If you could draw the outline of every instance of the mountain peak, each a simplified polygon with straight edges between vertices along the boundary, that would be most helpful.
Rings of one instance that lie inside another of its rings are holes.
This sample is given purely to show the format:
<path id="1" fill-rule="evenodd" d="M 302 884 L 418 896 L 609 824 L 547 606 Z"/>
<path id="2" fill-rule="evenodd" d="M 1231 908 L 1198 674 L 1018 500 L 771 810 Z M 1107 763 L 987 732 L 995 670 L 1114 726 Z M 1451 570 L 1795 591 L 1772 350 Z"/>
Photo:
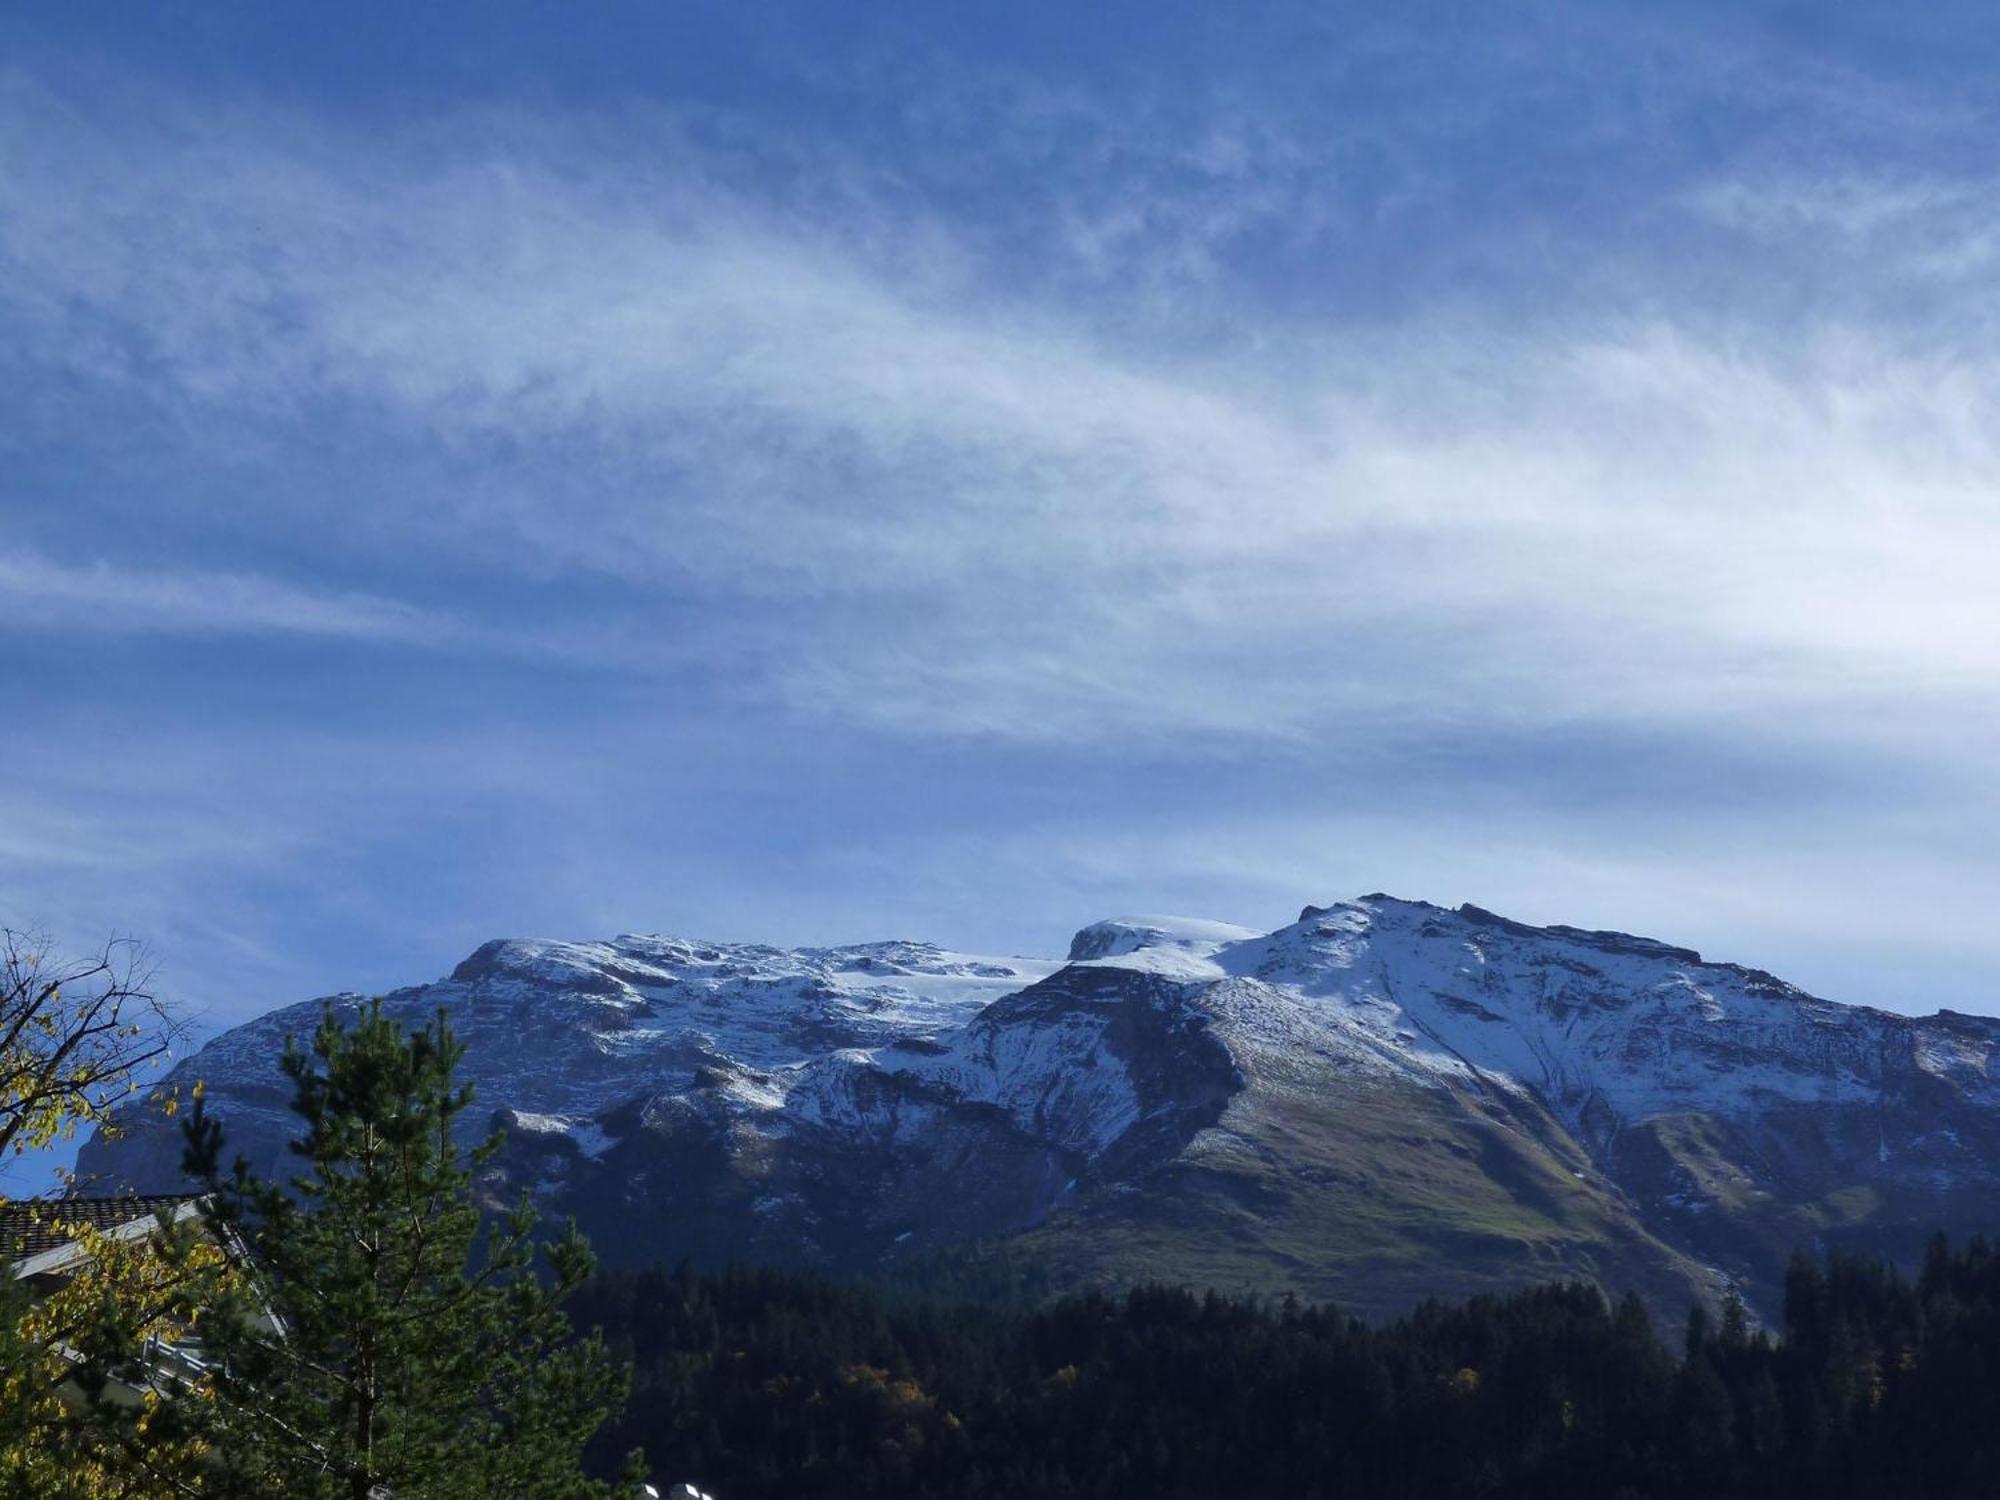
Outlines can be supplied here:
<path id="1" fill-rule="evenodd" d="M 466 1049 L 465 1074 L 510 1136 L 501 1174 L 624 1245 L 725 1259 L 756 1253 L 854 1267 L 1015 1233 L 1120 1275 L 1155 1269 L 1119 1248 L 1167 1231 L 1201 1268 L 1222 1248 L 1251 1276 L 1387 1308 L 1414 1294 L 1546 1275 L 1554 1265 L 1679 1289 L 1715 1265 L 1768 1302 L 1783 1271 L 1771 1248 L 1830 1233 L 1829 1204 L 1885 1245 L 1916 1223 L 1953 1229 L 1989 1224 L 2000 1202 L 2000 1020 L 1899 1017 L 1815 1000 L 1772 976 L 1629 933 L 1524 924 L 1472 905 L 1452 908 L 1375 893 L 1302 911 L 1299 922 L 1268 934 L 1208 919 L 1138 914 L 1089 924 L 1062 961 L 963 954 L 911 940 L 793 948 L 630 934 L 594 943 L 502 938 L 477 948 L 443 983 L 394 992 L 384 1006 L 408 1025 L 446 1008 Z M 285 1038 L 316 1025 L 320 1002 L 306 1002 L 225 1033 L 175 1069 L 171 1087 L 203 1080 L 235 1148 L 268 1174 L 283 1170 L 293 1129 L 278 1068 Z M 86 1144 L 80 1169 L 129 1188 L 177 1187 L 183 1145 L 171 1122 L 134 1112 L 121 1137 Z M 1469 1252 L 1487 1281 L 1463 1282 Z"/>
<path id="2" fill-rule="evenodd" d="M 1438 912 L 1444 910 L 1430 902 L 1393 896 L 1379 891 L 1322 906 L 1309 904 L 1302 908 L 1295 924 L 1302 924 L 1337 913 L 1360 911 L 1373 915 L 1385 910 L 1397 910 L 1413 912 Z"/>
<path id="3" fill-rule="evenodd" d="M 1551 937 L 1594 947 L 1607 952 L 1661 958 L 1698 966 L 1705 961 L 1698 951 L 1650 938 L 1613 930 L 1586 929 L 1567 925 L 1536 926 L 1511 919 L 1467 902 L 1457 909 L 1457 915 L 1475 925 L 1494 928 L 1519 936 L 1538 939 Z"/>
<path id="4" fill-rule="evenodd" d="M 1225 945 L 1257 938 L 1265 935 L 1254 929 L 1207 919 L 1167 915 L 1143 915 L 1102 920 L 1077 931 L 1067 954 L 1069 962 L 1085 962 L 1134 953 L 1144 949 L 1170 947 L 1211 951 Z"/>

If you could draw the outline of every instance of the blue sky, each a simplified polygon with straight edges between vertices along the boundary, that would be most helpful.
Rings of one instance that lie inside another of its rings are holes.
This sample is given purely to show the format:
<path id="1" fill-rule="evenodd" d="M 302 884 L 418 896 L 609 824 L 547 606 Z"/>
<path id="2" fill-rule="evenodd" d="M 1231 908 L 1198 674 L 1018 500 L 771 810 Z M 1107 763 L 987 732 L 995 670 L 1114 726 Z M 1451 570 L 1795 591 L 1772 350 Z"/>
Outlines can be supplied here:
<path id="1" fill-rule="evenodd" d="M 431 978 L 487 937 L 661 931 L 791 943 L 911 935 L 976 949 L 1048 953 L 1095 917 L 1162 909 L 1275 926 L 1304 904 L 1373 890 L 1659 935 L 1773 969 L 1836 999 L 2000 1011 L 2000 778 L 2000 464 L 1994 19 L 1977 7 L 1365 6 L 289 5 L 10 5 L 0 17 L 0 917 L 83 946 L 116 929 L 149 941 L 169 991 L 215 1026 L 295 998 Z"/>

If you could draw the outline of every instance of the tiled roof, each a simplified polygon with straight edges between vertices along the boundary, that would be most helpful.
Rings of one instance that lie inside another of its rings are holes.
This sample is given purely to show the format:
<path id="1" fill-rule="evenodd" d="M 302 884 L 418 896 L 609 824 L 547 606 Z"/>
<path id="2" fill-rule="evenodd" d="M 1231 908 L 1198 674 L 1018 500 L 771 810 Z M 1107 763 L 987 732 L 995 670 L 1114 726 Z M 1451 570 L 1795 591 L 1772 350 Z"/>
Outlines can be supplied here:
<path id="1" fill-rule="evenodd" d="M 74 1236 L 57 1227 L 81 1223 L 101 1231 L 109 1231 L 152 1213 L 165 1222 L 180 1206 L 192 1200 L 188 1195 L 142 1195 L 138 1196 L 22 1200 L 0 1205 L 0 1255 L 12 1260 L 32 1256 L 69 1242 Z"/>

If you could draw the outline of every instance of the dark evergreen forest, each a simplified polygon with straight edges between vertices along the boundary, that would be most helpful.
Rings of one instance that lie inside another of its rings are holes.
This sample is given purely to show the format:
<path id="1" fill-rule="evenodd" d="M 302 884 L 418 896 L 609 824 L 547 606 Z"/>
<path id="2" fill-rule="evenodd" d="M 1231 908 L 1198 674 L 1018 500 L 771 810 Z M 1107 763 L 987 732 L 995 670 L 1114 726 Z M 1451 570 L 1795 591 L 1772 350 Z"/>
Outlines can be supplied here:
<path id="1" fill-rule="evenodd" d="M 1589 1285 L 1554 1285 L 1458 1305 L 1429 1304 L 1388 1325 L 1369 1327 L 1325 1308 L 1235 1300 L 1157 1286 L 1030 1307 L 942 1306 L 774 1270 L 656 1271 L 601 1276 L 571 1304 L 578 1327 L 599 1326 L 635 1372 L 627 1411 L 598 1437 L 596 1459 L 606 1473 L 638 1446 L 660 1479 L 694 1478 L 724 1500 L 1029 1497 L 1284 1497 L 1288 1500 L 1497 1497 L 1543 1500 L 1773 1500 L 1788 1496 L 1990 1500 L 2000 1497 L 2000 1258 L 1983 1239 L 1956 1249 L 1939 1239 L 1915 1279 L 1873 1260 L 1793 1261 L 1779 1330 L 1755 1330 L 1737 1304 L 1713 1319 L 1697 1310 L 1670 1347 L 1635 1298 L 1613 1305 Z"/>

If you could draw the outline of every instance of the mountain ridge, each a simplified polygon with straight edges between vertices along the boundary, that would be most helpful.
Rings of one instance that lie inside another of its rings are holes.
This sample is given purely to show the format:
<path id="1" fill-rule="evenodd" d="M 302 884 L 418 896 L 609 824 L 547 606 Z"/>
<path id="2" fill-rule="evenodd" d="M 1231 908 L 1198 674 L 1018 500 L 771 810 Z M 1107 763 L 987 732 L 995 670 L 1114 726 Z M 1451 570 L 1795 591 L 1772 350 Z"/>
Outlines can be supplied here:
<path id="1" fill-rule="evenodd" d="M 484 1187 L 496 1198 L 521 1189 L 583 1220 L 608 1260 L 753 1258 L 858 1271 L 974 1241 L 1007 1240 L 1074 1281 L 1160 1278 L 1336 1298 L 1364 1311 L 1566 1274 L 1639 1289 L 1660 1309 L 1734 1287 L 1768 1308 L 1794 1244 L 1840 1244 L 1913 1258 L 1930 1230 L 1990 1227 L 2000 1216 L 2000 1022 L 1948 1012 L 1917 1018 L 1822 1000 L 1769 974 L 1635 934 L 1522 924 L 1470 904 L 1454 909 L 1377 894 L 1319 907 L 1269 934 L 1197 918 L 1135 917 L 1088 924 L 1062 960 L 967 955 L 907 940 L 802 950 L 629 934 L 596 944 L 496 938 L 439 981 L 394 992 L 384 1006 L 416 1023 L 442 1006 L 467 1045 L 466 1073 L 511 1139 Z M 214 1109 L 260 1171 L 279 1167 L 288 1126 L 275 1060 L 283 1034 L 362 1002 L 343 995 L 259 1016 L 176 1066 L 169 1087 L 205 1077 Z M 126 1187 L 172 1186 L 179 1153 L 169 1128 L 138 1120 L 123 1139 L 88 1143 L 81 1170 Z"/>

